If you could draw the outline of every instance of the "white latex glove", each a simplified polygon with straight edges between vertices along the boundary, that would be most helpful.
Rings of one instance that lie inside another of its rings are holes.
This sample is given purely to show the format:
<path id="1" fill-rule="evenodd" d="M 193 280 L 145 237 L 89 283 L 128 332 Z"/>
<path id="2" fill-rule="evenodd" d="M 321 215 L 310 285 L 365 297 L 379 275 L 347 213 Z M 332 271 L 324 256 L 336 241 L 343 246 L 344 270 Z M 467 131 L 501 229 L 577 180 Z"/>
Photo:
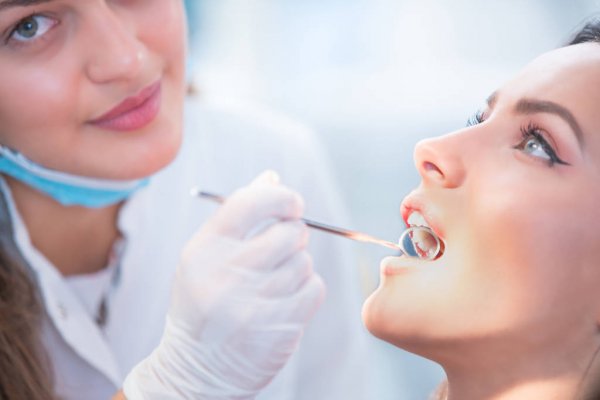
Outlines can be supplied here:
<path id="1" fill-rule="evenodd" d="M 252 399 L 271 381 L 297 347 L 305 325 L 323 300 L 324 286 L 319 276 L 313 272 L 311 258 L 305 250 L 308 238 L 307 228 L 299 219 L 303 212 L 302 198 L 279 184 L 276 173 L 268 172 L 263 174 L 249 186 L 234 192 L 218 211 L 186 245 L 177 271 L 164 333 L 160 344 L 149 357 L 136 366 L 126 378 L 123 391 L 128 399 Z M 266 221 L 273 223 L 265 228 Z M 259 226 L 265 229 L 257 233 Z"/>

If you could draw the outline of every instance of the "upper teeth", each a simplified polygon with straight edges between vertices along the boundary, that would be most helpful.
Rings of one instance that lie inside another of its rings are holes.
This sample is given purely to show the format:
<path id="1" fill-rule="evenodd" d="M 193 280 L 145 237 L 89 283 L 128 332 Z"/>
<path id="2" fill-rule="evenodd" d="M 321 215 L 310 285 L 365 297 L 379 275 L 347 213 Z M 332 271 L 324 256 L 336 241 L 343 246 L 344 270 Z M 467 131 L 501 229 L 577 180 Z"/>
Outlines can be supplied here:
<path id="1" fill-rule="evenodd" d="M 422 226 L 429 227 L 428 223 L 427 222 L 423 216 L 419 211 L 412 211 L 409 216 L 407 220 L 409 226 Z"/>

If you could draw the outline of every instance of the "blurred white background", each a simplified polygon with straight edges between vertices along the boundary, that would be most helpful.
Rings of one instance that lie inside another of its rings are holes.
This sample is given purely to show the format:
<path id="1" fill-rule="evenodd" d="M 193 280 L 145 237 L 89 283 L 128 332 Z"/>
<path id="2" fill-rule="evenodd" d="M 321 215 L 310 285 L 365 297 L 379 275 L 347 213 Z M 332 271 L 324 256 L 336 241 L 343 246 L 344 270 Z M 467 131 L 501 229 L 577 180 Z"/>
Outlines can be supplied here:
<path id="1" fill-rule="evenodd" d="M 347 202 L 353 228 L 394 240 L 404 227 L 398 213 L 400 201 L 420 181 L 412 162 L 412 149 L 418 140 L 460 128 L 491 92 L 534 57 L 565 42 L 584 18 L 600 11 L 600 0 L 506 0 L 502 1 L 384 0 L 189 0 L 194 78 L 204 96 L 219 103 L 260 103 L 298 119 L 317 131 L 331 158 L 335 176 Z M 425 399 L 442 377 L 441 371 L 433 364 L 373 339 L 373 350 L 377 357 L 377 367 L 373 374 L 373 399 Z M 358 245 L 360 264 L 365 271 L 366 293 L 377 284 L 379 259 L 387 252 L 367 245 Z"/>

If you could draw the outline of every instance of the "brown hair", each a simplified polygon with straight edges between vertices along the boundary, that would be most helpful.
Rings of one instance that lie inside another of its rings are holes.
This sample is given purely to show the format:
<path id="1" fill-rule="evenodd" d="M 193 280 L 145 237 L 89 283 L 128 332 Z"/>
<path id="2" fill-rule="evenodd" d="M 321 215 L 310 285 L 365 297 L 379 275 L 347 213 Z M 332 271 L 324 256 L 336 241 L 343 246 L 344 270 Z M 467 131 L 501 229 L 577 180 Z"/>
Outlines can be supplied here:
<path id="1" fill-rule="evenodd" d="M 48 400 L 54 398 L 50 364 L 42 345 L 41 336 L 41 325 L 45 316 L 43 306 L 39 296 L 39 290 L 26 263 L 13 240 L 12 224 L 8 216 L 6 199 L 0 194 L 0 399 L 7 400 L 29 399 L 34 400 Z"/>
<path id="2" fill-rule="evenodd" d="M 43 309 L 38 298 L 37 290 L 27 272 L 22 266 L 16 265 L 5 258 L 3 253 L 0 260 L 0 398 L 8 400 L 17 399 L 51 399 L 53 395 L 48 363 L 44 354 L 39 336 L 41 332 L 40 326 Z"/>

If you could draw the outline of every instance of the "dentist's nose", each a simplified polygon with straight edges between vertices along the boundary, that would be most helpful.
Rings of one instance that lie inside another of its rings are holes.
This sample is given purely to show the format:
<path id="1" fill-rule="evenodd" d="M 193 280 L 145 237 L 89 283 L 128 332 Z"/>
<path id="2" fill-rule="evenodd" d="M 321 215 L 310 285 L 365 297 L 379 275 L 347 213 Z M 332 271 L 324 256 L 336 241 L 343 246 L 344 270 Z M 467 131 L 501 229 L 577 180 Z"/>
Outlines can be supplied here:
<path id="1" fill-rule="evenodd" d="M 429 184 L 438 185 L 445 188 L 454 188 L 461 185 L 465 177 L 466 172 L 464 162 L 461 156 L 460 147 L 456 141 L 456 135 L 447 135 L 437 138 L 433 138 L 420 141 L 415 148 L 414 155 L 415 165 L 424 182 Z"/>
<path id="2" fill-rule="evenodd" d="M 146 47 L 135 35 L 135 26 L 131 26 L 120 16 L 107 8 L 103 10 L 101 18 L 97 15 L 91 23 L 89 33 L 93 41 L 91 46 L 88 50 L 89 54 L 86 68 L 89 79 L 96 83 L 105 83 L 113 81 L 132 79 L 139 75 L 148 56 Z"/>

